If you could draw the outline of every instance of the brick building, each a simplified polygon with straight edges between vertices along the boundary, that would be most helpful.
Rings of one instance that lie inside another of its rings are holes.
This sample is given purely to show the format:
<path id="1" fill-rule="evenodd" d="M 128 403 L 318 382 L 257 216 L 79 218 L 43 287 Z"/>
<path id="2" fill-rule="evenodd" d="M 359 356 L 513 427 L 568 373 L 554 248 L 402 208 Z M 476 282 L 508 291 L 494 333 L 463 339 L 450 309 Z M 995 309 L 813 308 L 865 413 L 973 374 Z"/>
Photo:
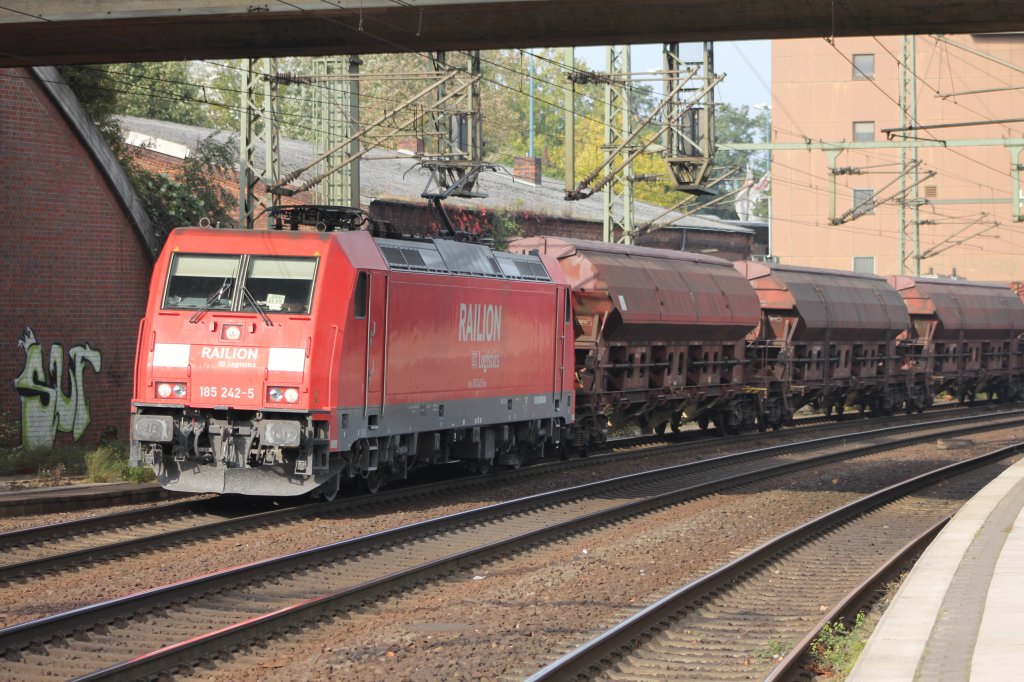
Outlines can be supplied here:
<path id="1" fill-rule="evenodd" d="M 888 274 L 900 272 L 901 205 L 905 205 L 905 271 L 963 276 L 973 280 L 1021 280 L 1024 251 L 1020 174 L 1024 164 L 1024 124 L 1021 120 L 1024 54 L 1024 33 L 948 36 L 912 36 L 905 45 L 899 36 L 774 41 L 772 46 L 773 142 L 789 145 L 772 153 L 772 253 L 786 263 Z M 900 101 L 917 110 L 912 129 L 894 130 L 905 126 Z M 905 59 L 913 65 L 904 84 L 899 63 Z M 921 245 L 915 254 L 916 234 Z"/>
<path id="2" fill-rule="evenodd" d="M 115 157 L 54 68 L 0 69 L 0 216 L 0 399 L 0 420 L 18 434 L 12 444 L 40 447 L 78 442 L 90 445 L 114 428 L 122 438 L 127 433 L 136 341 L 150 278 L 154 244 L 148 221 Z"/>

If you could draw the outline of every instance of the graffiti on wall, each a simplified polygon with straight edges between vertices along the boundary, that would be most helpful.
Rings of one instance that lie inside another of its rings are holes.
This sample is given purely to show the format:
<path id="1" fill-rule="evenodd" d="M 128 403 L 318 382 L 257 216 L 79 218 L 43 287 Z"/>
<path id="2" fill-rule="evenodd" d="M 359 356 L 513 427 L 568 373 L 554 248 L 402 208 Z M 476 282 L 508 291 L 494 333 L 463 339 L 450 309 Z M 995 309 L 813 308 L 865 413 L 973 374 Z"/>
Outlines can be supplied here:
<path id="1" fill-rule="evenodd" d="M 24 369 L 14 382 L 20 396 L 22 414 L 21 421 L 22 443 L 27 448 L 52 447 L 58 431 L 71 434 L 74 440 L 79 440 L 85 432 L 91 420 L 84 380 L 86 364 L 91 365 L 94 372 L 99 373 L 101 369 L 101 353 L 88 344 L 72 346 L 67 352 L 68 382 L 64 380 L 65 351 L 63 346 L 55 343 L 50 346 L 48 366 L 44 361 L 44 351 L 31 328 L 27 326 L 16 344 L 27 353 Z M 69 388 L 65 394 L 65 384 Z"/>

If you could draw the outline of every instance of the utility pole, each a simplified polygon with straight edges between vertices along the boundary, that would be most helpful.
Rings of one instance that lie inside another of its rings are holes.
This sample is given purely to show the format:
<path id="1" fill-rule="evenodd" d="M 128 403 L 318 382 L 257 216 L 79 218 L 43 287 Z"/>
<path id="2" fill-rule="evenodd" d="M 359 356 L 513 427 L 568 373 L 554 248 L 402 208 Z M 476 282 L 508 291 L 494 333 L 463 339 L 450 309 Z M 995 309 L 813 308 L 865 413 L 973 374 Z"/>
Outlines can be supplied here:
<path id="1" fill-rule="evenodd" d="M 609 46 L 607 52 L 607 67 L 609 79 L 605 86 L 604 145 L 605 161 L 607 165 L 613 164 L 622 144 L 632 137 L 632 105 L 630 76 L 631 70 L 631 54 L 630 45 L 620 46 Z M 634 211 L 632 159 L 626 161 L 617 177 L 604 186 L 604 222 L 603 239 L 606 243 L 615 241 L 615 229 L 621 230 L 621 243 L 633 244 Z M 629 150 L 620 150 L 625 154 Z"/>
<path id="2" fill-rule="evenodd" d="M 255 187 L 261 179 L 265 188 L 277 186 L 281 175 L 277 101 L 276 58 L 248 59 L 246 67 L 242 73 L 242 91 L 244 100 L 241 107 L 239 180 L 240 188 L 240 226 L 249 229 L 254 229 L 257 212 L 257 201 L 255 197 Z M 265 208 L 280 206 L 280 196 L 266 191 L 259 203 Z M 257 164 L 255 149 L 260 136 L 265 144 L 263 168 Z"/>
<path id="3" fill-rule="evenodd" d="M 565 120 L 564 125 L 565 181 L 565 192 L 568 197 L 575 189 L 576 184 L 575 176 L 575 81 L 572 77 L 575 73 L 575 51 L 573 47 L 566 47 L 563 53 L 563 63 L 569 75 L 570 86 L 564 89 L 564 102 Z"/>
<path id="4" fill-rule="evenodd" d="M 317 132 L 316 149 L 321 159 L 317 166 L 318 172 L 322 174 L 331 168 L 340 166 L 340 170 L 327 176 L 316 187 L 316 203 L 329 206 L 345 206 L 360 209 L 360 164 L 358 158 L 347 164 L 340 164 L 345 157 L 357 157 L 360 148 L 359 129 L 359 101 L 360 91 L 359 68 L 362 62 L 357 55 L 345 57 L 324 57 L 316 60 L 313 82 L 319 86 L 315 90 L 317 118 Z M 351 140 L 347 148 L 338 149 L 338 144 L 346 139 Z"/>
<path id="5" fill-rule="evenodd" d="M 920 187 L 918 146 L 900 148 L 900 178 L 902 198 L 899 202 L 899 252 L 900 274 L 909 274 L 907 246 L 909 228 L 913 227 L 913 274 L 919 276 L 921 271 L 920 228 Z M 902 38 L 902 58 L 900 64 L 900 94 L 901 126 L 906 129 L 917 125 L 917 103 L 915 83 L 916 42 L 915 36 L 905 34 Z M 910 208 L 910 220 L 908 225 L 908 204 Z"/>

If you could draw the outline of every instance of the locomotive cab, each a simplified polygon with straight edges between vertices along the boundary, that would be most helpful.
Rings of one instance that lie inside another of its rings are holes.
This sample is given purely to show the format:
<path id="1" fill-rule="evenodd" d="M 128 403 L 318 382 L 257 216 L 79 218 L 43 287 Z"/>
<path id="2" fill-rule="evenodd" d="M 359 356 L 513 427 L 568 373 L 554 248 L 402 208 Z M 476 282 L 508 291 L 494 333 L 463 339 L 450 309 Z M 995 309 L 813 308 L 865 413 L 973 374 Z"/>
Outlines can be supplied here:
<path id="1" fill-rule="evenodd" d="M 316 377 L 311 371 L 319 271 L 323 260 L 332 257 L 327 241 L 294 238 L 270 249 L 264 240 L 239 242 L 234 234 L 204 230 L 177 230 L 154 271 L 147 318 L 141 323 L 132 422 L 132 460 L 153 467 L 164 487 L 181 490 L 263 494 L 261 480 L 276 489 L 282 476 L 300 490 L 318 484 L 312 474 L 315 444 L 327 436 L 327 422 L 316 418 L 323 397 L 315 393 Z M 229 480 L 240 471 L 246 474 L 236 482 Z"/>

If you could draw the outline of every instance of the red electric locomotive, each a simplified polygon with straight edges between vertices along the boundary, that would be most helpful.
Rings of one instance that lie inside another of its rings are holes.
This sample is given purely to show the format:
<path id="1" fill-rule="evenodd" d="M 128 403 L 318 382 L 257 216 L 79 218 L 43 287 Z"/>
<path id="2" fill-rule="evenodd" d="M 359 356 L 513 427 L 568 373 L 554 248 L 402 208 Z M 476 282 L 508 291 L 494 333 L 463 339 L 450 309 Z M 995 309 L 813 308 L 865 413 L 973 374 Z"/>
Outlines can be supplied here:
<path id="1" fill-rule="evenodd" d="M 192 228 L 173 231 L 154 269 L 147 314 L 140 327 L 132 415 L 131 460 L 151 465 L 164 488 L 182 491 L 287 496 L 315 491 L 332 498 L 343 479 L 359 478 L 370 490 L 421 465 L 461 460 L 485 467 L 492 464 L 517 465 L 524 456 L 543 456 L 573 420 L 573 330 L 568 286 L 558 266 L 544 257 L 495 252 L 483 245 L 445 240 L 422 241 L 374 238 L 369 232 L 228 231 Z"/>

